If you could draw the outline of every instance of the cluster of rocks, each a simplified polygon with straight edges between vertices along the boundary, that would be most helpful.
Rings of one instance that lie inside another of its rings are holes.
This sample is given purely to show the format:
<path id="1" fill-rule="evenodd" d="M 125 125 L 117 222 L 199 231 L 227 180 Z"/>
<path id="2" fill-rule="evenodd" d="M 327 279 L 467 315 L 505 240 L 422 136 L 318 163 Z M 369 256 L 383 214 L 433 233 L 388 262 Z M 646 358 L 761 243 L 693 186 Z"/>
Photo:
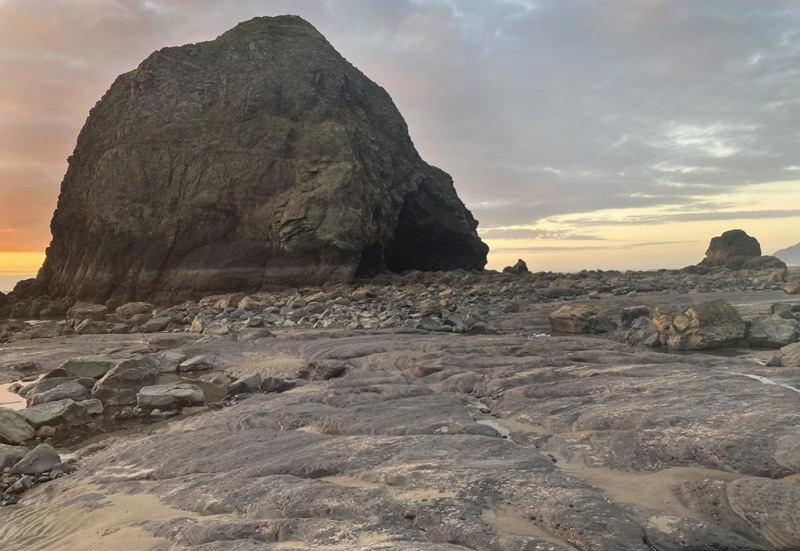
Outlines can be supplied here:
<path id="1" fill-rule="evenodd" d="M 27 407 L 17 412 L 7 409 L 0 409 L 5 422 L 17 428 L 14 437 L 0 437 L 16 444 L 36 438 L 43 440 L 66 435 L 77 427 L 98 429 L 107 412 L 113 422 L 142 415 L 162 415 L 188 407 L 205 405 L 205 394 L 199 386 L 184 382 L 159 384 L 159 378 L 164 373 L 196 371 L 211 369 L 211 362 L 204 356 L 189 358 L 180 353 L 167 351 L 155 357 L 136 354 L 126 358 L 103 355 L 70 358 L 60 366 L 41 375 L 26 383 L 16 383 L 8 389 L 26 399 Z"/>
<path id="2" fill-rule="evenodd" d="M 50 444 L 43 443 L 30 450 L 23 446 L 0 444 L 0 507 L 19 503 L 20 495 L 38 484 L 57 479 L 73 472 L 74 468 L 67 462 L 63 462 L 59 454 Z"/>
<path id="3" fill-rule="evenodd" d="M 377 329 L 404 327 L 438 331 L 485 333 L 484 320 L 497 314 L 523 311 L 530 304 L 585 296 L 593 298 L 610 295 L 635 296 L 639 294 L 761 290 L 779 290 L 800 293 L 800 274 L 783 269 L 755 271 L 744 270 L 706 269 L 708 273 L 689 273 L 679 270 L 662 270 L 654 272 L 584 271 L 573 274 L 517 272 L 511 273 L 454 271 L 450 272 L 410 272 L 403 275 L 384 275 L 351 285 L 339 285 L 250 294 L 239 293 L 212 296 L 163 309 L 149 303 L 105 304 L 77 303 L 65 310 L 65 320 L 32 321 L 12 320 L 0 322 L 0 342 L 57 336 L 63 334 L 111 334 L 187 331 L 232 335 L 245 340 L 269 336 L 267 328 L 309 327 L 316 328 Z M 10 313 L 25 313 L 35 319 L 40 303 L 22 300 L 16 302 Z M 30 304 L 33 311 L 19 305 Z"/>
<path id="4" fill-rule="evenodd" d="M 702 350 L 741 346 L 749 346 L 755 348 L 781 349 L 781 355 L 774 356 L 770 361 L 770 365 L 781 365 L 785 357 L 788 365 L 793 365 L 793 351 L 800 346 L 800 304 L 777 303 L 770 306 L 770 314 L 762 316 L 743 316 L 730 304 L 720 299 L 685 307 L 652 309 L 646 306 L 627 307 L 622 310 L 619 324 L 589 302 L 570 303 L 549 314 L 550 327 L 557 333 L 574 334 L 599 334 L 621 330 L 621 337 L 625 342 L 653 347 L 663 347 L 673 350 Z"/>

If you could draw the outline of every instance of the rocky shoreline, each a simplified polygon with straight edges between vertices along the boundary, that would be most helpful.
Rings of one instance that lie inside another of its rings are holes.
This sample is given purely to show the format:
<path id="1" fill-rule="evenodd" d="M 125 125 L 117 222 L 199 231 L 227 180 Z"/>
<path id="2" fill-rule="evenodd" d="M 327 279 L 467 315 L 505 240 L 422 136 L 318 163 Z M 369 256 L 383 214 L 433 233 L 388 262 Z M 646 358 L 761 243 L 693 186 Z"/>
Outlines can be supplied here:
<path id="1" fill-rule="evenodd" d="M 582 272 L 578 274 L 412 273 L 343 285 L 270 293 L 224 295 L 164 308 L 145 304 L 71 305 L 68 320 L 4 321 L 0 382 L 27 380 L 18 387 L 28 407 L 3 415 L 22 419 L 15 443 L 4 444 L 3 503 L 14 506 L 0 508 L 0 536 L 13 549 L 61 549 L 50 534 L 36 535 L 28 527 L 56 507 L 75 519 L 94 509 L 106 535 L 88 535 L 72 525 L 53 528 L 65 542 L 84 537 L 101 546 L 118 531 L 136 534 L 137 549 L 255 550 L 260 549 L 454 550 L 581 549 L 790 549 L 799 544 L 800 464 L 800 298 L 789 293 L 800 272 L 786 269 L 755 271 Z M 40 474 L 12 474 L 23 453 L 51 446 L 71 454 Z M 117 508 L 129 500 L 137 522 L 119 520 Z"/>

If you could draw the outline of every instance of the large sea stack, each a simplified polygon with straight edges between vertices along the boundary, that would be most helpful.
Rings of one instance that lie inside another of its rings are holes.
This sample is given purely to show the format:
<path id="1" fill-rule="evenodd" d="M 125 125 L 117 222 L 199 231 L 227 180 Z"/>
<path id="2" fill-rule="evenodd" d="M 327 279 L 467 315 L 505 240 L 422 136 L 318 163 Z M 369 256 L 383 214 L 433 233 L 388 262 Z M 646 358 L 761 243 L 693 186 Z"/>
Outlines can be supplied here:
<path id="1" fill-rule="evenodd" d="M 762 255 L 761 247 L 757 239 L 749 235 L 741 229 L 727 231 L 711 240 L 705 258 L 697 265 L 708 268 L 725 268 L 734 270 L 743 269 L 753 270 L 766 269 L 786 269 L 786 264 L 775 256 Z"/>
<path id="2" fill-rule="evenodd" d="M 71 157 L 51 226 L 53 239 L 32 292 L 97 301 L 108 299 L 166 301 L 213 293 L 344 281 L 382 271 L 482 269 L 488 249 L 476 235 L 477 222 L 459 199 L 449 175 L 423 161 L 413 146 L 406 124 L 387 93 L 345 60 L 312 25 L 297 16 L 261 17 L 242 23 L 213 41 L 161 49 L 150 56 L 134 71 L 121 75 L 91 111 Z"/>

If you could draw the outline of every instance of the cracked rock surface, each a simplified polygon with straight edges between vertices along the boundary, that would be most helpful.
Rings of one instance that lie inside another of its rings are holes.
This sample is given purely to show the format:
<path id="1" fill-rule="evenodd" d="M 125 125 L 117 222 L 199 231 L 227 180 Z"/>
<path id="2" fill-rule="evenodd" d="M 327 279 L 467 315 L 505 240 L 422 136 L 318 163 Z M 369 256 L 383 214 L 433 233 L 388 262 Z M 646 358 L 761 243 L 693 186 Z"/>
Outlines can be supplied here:
<path id="1" fill-rule="evenodd" d="M 797 548 L 800 458 L 800 367 L 768 367 L 750 357 L 660 352 L 619 342 L 614 335 L 548 336 L 535 331 L 559 305 L 543 303 L 515 315 L 502 314 L 487 321 L 505 329 L 498 335 L 470 335 L 412 330 L 319 330 L 304 328 L 276 330 L 274 337 L 241 343 L 232 335 L 82 335 L 56 342 L 80 341 L 83 353 L 107 351 L 116 337 L 119 348 L 144 355 L 169 353 L 211 358 L 232 379 L 296 381 L 287 385 L 263 385 L 220 409 L 179 418 L 155 433 L 107 439 L 78 450 L 74 474 L 28 491 L 18 505 L 0 509 L 0 536 L 10 550 L 60 549 L 54 539 L 112 544 L 116 535 L 136 534 L 134 549 L 196 549 L 205 551 L 345 549 L 362 550 L 655 550 L 702 549 L 769 550 Z M 744 294 L 726 296 L 745 314 L 768 312 L 771 301 Z M 648 307 L 684 304 L 688 295 L 635 298 Z M 609 297 L 596 302 L 610 316 L 617 316 L 631 301 Z M 65 343 L 35 356 L 41 364 L 63 360 Z M 23 354 L 23 343 L 8 343 L 8 354 Z M 47 527 L 36 533 L 33 523 Z"/>

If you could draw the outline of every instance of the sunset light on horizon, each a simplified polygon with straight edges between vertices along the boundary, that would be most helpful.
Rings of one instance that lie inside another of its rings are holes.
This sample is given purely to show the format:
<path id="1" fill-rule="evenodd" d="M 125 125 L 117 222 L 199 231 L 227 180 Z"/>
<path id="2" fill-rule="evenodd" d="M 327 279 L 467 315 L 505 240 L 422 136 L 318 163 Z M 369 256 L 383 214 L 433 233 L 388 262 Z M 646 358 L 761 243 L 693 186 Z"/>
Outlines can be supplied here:
<path id="1" fill-rule="evenodd" d="M 589 10 L 570 10 L 564 2 L 511 0 L 476 4 L 433 0 L 370 2 L 291 1 L 220 3 L 203 0 L 189 4 L 177 0 L 48 2 L 44 0 L 0 1 L 0 223 L 0 291 L 9 291 L 17 280 L 36 275 L 50 240 L 49 225 L 70 154 L 89 111 L 118 75 L 136 67 L 149 53 L 162 47 L 212 39 L 237 23 L 259 15 L 298 13 L 315 25 L 348 60 L 388 91 L 408 123 L 410 135 L 424 160 L 452 174 L 458 194 L 479 221 L 478 233 L 490 247 L 487 268 L 499 270 L 522 257 L 533 271 L 679 268 L 700 261 L 711 237 L 739 227 L 758 239 L 765 255 L 800 242 L 800 123 L 796 91 L 800 82 L 800 6 L 771 9 L 756 3 L 705 4 L 617 0 Z"/>

